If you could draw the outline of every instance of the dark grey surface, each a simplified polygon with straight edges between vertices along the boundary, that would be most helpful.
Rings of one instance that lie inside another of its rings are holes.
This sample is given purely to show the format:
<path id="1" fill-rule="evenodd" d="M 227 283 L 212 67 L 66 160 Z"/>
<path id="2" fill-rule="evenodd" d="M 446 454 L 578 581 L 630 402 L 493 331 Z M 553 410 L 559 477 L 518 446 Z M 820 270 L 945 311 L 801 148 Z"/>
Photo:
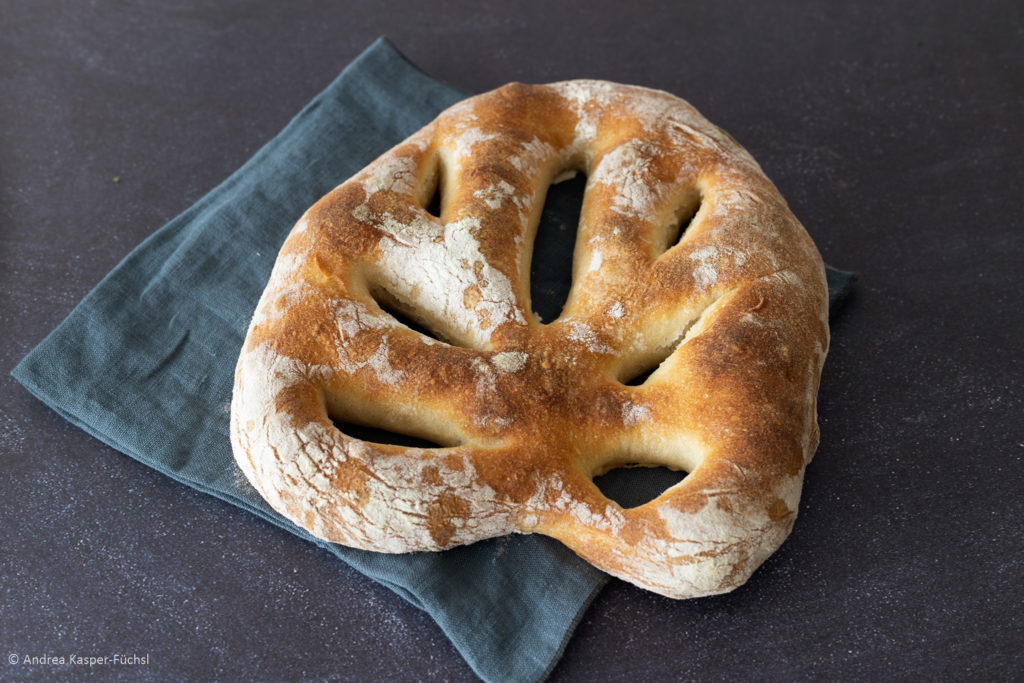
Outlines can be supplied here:
<path id="1" fill-rule="evenodd" d="M 597 77 L 659 87 L 683 96 L 746 145 L 777 184 L 832 264 L 862 272 L 858 287 L 836 322 L 820 395 L 822 444 L 807 474 L 801 517 L 791 538 L 744 587 L 727 596 L 677 603 L 615 582 L 594 602 L 551 680 L 802 679 L 1009 679 L 1024 677 L 1024 523 L 1023 316 L 1017 299 L 1024 286 L 1024 239 L 1020 217 L 1024 19 L 1019 3 L 913 2 L 886 9 L 806 3 L 537 3 L 483 7 L 478 3 L 137 3 L 0 2 L 0 438 L 0 678 L 35 680 L 57 675 L 139 680 L 204 679 L 473 680 L 472 673 L 430 619 L 314 547 L 162 477 L 86 436 L 38 403 L 6 374 L 129 249 L 236 169 L 378 35 L 384 34 L 426 71 L 469 92 L 508 82 Z M 116 653 L 149 654 L 149 665 L 64 669 L 7 664 L 6 656 L 101 656 Z"/>

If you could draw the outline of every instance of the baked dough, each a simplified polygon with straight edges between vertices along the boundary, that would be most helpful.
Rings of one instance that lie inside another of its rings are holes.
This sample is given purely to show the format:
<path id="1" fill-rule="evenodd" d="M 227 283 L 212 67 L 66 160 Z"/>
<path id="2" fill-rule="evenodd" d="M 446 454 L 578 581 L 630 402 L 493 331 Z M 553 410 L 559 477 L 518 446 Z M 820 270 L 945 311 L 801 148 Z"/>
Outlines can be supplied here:
<path id="1" fill-rule="evenodd" d="M 827 292 L 823 263 L 811 239 L 749 153 L 685 102 L 664 92 L 597 81 L 573 81 L 544 85 L 512 84 L 457 104 L 309 208 L 288 236 L 253 318 L 237 367 L 231 417 L 231 443 L 241 471 L 273 508 L 317 537 L 357 548 L 386 552 L 433 551 L 518 531 L 552 536 L 604 571 L 673 599 L 725 592 L 741 584 L 787 537 L 796 516 L 804 469 L 817 447 L 816 394 L 828 343 Z M 548 186 L 575 171 L 588 176 L 573 262 L 573 286 L 560 317 L 543 325 L 531 314 L 529 278 L 532 244 Z M 627 510 L 603 495 L 592 478 L 626 464 L 660 465 L 690 473 L 651 502 Z M 367 424 L 432 440 L 439 448 L 416 448 L 366 442 L 340 432 L 334 421 Z M 440 217 L 427 212 L 435 191 L 441 195 Z M 653 366 L 655 370 L 639 385 L 626 382 Z"/>

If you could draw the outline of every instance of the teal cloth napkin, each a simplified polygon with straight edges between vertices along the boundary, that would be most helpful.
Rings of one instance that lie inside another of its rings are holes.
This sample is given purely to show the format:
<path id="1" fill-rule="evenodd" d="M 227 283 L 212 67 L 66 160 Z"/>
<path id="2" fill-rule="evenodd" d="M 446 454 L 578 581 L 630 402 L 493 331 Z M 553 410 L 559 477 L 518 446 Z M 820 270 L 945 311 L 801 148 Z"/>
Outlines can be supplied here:
<path id="1" fill-rule="evenodd" d="M 538 536 L 512 536 L 440 553 L 385 555 L 320 542 L 273 511 L 236 471 L 227 435 L 234 366 L 251 316 L 285 236 L 303 211 L 321 196 L 465 95 L 421 73 L 385 39 L 378 39 L 242 168 L 132 251 L 13 372 L 14 377 L 59 414 L 112 447 L 185 484 L 232 503 L 317 544 L 430 613 L 478 675 L 489 681 L 537 681 L 548 676 L 581 616 L 607 577 L 553 540 Z M 836 298 L 849 283 L 849 275 L 830 270 L 830 285 Z"/>

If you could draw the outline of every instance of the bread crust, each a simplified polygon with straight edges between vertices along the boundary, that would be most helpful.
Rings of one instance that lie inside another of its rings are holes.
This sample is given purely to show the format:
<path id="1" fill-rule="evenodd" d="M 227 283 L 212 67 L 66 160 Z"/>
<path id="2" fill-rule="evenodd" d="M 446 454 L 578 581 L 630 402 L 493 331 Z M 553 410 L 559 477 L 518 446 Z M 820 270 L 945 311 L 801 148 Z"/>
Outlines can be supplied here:
<path id="1" fill-rule="evenodd" d="M 665 92 L 598 81 L 572 81 L 543 85 L 511 84 L 457 104 L 309 208 L 288 235 L 256 311 L 237 365 L 230 434 L 238 466 L 273 508 L 320 539 L 383 552 L 432 551 L 515 532 L 547 534 L 606 572 L 663 595 L 682 599 L 728 591 L 741 584 L 784 541 L 795 521 L 805 467 L 817 447 L 816 393 L 828 344 L 827 291 L 823 263 L 811 239 L 749 153 L 684 101 Z M 529 260 L 545 194 L 551 182 L 571 172 L 587 173 L 569 297 L 559 318 L 543 325 L 530 313 Z M 687 470 L 686 479 L 640 507 L 625 509 L 599 492 L 592 477 L 628 462 Z M 333 420 L 365 423 L 430 439 L 442 448 L 409 448 L 361 441 L 339 431 Z M 402 323 L 388 311 L 402 312 L 436 334 L 435 339 Z M 658 369 L 636 387 L 624 382 L 654 364 Z M 442 199 L 440 217 L 426 211 L 438 185 Z"/>

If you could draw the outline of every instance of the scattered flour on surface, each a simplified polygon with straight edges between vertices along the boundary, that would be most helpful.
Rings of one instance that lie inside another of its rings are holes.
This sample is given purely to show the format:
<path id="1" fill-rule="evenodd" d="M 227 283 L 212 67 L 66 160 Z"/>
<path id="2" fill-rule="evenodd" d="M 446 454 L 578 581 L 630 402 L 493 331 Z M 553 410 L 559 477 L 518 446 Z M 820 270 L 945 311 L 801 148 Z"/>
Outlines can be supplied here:
<path id="1" fill-rule="evenodd" d="M 650 421 L 652 413 L 649 407 L 629 401 L 622 406 L 622 418 L 623 424 L 627 427 L 631 427 L 643 422 Z"/>
<path id="2" fill-rule="evenodd" d="M 584 344 L 590 351 L 598 353 L 614 353 L 613 349 L 607 345 L 602 343 L 594 331 L 587 323 L 581 322 L 572 322 L 570 325 L 570 333 L 567 337 L 571 340 Z"/>
<path id="3" fill-rule="evenodd" d="M 517 372 L 524 367 L 530 355 L 524 352 L 501 352 L 496 354 L 492 359 L 493 365 L 504 372 L 509 373 Z"/>
<path id="4" fill-rule="evenodd" d="M 460 133 L 454 142 L 454 150 L 456 158 L 456 162 L 460 165 L 465 161 L 473 157 L 473 148 L 479 143 L 498 137 L 498 133 L 485 133 L 478 128 L 469 128 Z"/>
<path id="5" fill-rule="evenodd" d="M 353 360 L 348 354 L 346 349 L 340 345 L 337 350 L 340 366 L 350 374 L 354 374 L 363 368 L 368 367 L 372 369 L 380 381 L 391 386 L 396 386 L 401 382 L 405 375 L 404 371 L 394 368 L 391 364 L 389 356 L 389 341 L 386 334 L 372 356 L 362 362 Z"/>
<path id="6" fill-rule="evenodd" d="M 535 137 L 530 141 L 521 143 L 521 147 L 524 153 L 510 157 L 509 161 L 516 169 L 532 175 L 537 173 L 542 166 L 550 159 L 555 156 L 555 149 L 549 144 L 540 140 L 539 138 Z"/>
<path id="7" fill-rule="evenodd" d="M 609 186 L 616 191 L 610 210 L 624 215 L 638 217 L 650 216 L 661 199 L 665 189 L 664 184 L 652 182 L 648 176 L 650 159 L 658 154 L 658 150 L 649 142 L 634 138 L 609 151 L 600 160 L 590 179 L 592 183 Z"/>
<path id="8" fill-rule="evenodd" d="M 397 221 L 388 214 L 381 218 L 381 227 L 389 234 L 380 240 L 381 262 L 390 291 L 438 319 L 453 327 L 457 338 L 469 338 L 479 345 L 487 345 L 492 330 L 506 322 L 526 323 L 509 278 L 486 260 L 480 250 L 480 244 L 472 233 L 480 227 L 479 218 L 467 218 L 444 225 L 416 216 L 408 224 Z"/>
<path id="9" fill-rule="evenodd" d="M 720 253 L 716 247 L 712 246 L 706 246 L 694 250 L 689 256 L 691 260 L 697 262 L 697 266 L 694 270 L 693 274 L 696 286 L 701 289 L 706 289 L 714 285 L 718 279 L 718 273 L 715 265 Z"/>
<path id="10" fill-rule="evenodd" d="M 409 194 L 413 192 L 417 183 L 418 168 L 415 158 L 402 156 L 397 156 L 384 159 L 367 169 L 368 173 L 361 183 L 367 198 L 380 191 L 390 191 L 402 194 Z"/>
<path id="11" fill-rule="evenodd" d="M 305 265 L 311 250 L 300 252 L 281 253 L 276 260 L 266 287 L 262 294 L 251 324 L 257 325 L 278 319 L 286 313 L 292 306 L 303 298 L 307 286 L 302 278 L 294 278 Z"/>
<path id="12" fill-rule="evenodd" d="M 521 201 L 515 195 L 515 189 L 509 182 L 500 179 L 498 183 L 487 188 L 476 191 L 473 195 L 483 201 L 490 209 L 495 210 L 499 209 L 505 199 L 511 198 L 514 203 L 521 208 Z"/>

